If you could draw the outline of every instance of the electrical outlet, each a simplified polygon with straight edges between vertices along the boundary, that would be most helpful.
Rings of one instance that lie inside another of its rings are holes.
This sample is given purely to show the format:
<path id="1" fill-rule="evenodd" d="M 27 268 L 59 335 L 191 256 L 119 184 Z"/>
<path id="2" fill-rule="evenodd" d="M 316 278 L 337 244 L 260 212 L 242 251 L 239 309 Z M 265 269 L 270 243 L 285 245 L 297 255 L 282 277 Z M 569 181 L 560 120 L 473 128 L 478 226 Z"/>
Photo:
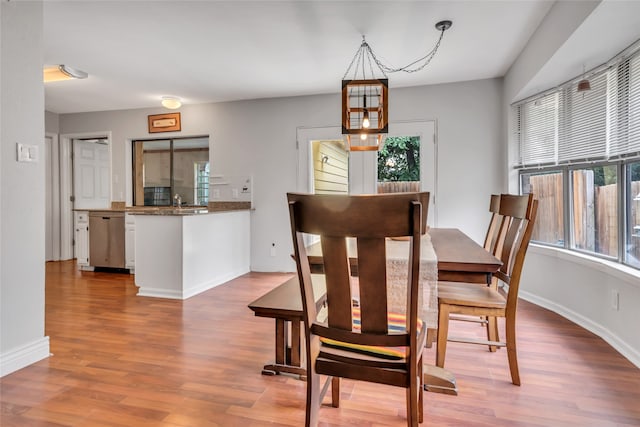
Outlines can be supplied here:
<path id="1" fill-rule="evenodd" d="M 235 189 L 232 189 L 232 197 L 233 199 L 237 199 L 239 196 L 239 192 L 237 188 L 233 188 Z"/>
<path id="2" fill-rule="evenodd" d="M 220 199 L 220 190 L 218 189 L 213 189 L 212 194 L 212 198 L 215 199 Z"/>
<path id="3" fill-rule="evenodd" d="M 612 310 L 618 311 L 619 309 L 619 291 L 616 289 L 612 289 L 610 292 L 610 305 Z"/>

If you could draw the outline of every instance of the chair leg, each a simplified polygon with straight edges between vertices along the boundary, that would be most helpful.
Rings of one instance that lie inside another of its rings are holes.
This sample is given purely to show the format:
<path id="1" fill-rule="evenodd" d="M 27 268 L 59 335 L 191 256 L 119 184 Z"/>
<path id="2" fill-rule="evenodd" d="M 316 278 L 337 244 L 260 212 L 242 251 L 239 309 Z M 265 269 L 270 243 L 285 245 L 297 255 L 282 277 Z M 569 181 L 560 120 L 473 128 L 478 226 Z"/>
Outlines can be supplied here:
<path id="1" fill-rule="evenodd" d="M 499 341 L 498 326 L 497 318 L 492 316 L 487 316 L 487 321 L 486 325 L 487 333 L 487 339 L 490 341 Z M 495 352 L 499 347 L 490 345 L 488 350 L 491 352 Z"/>
<path id="2" fill-rule="evenodd" d="M 412 427 L 417 427 L 419 422 L 418 397 L 418 393 L 422 391 L 418 389 L 418 380 L 417 375 L 411 378 L 409 386 L 406 390 L 406 397 L 407 419 L 407 426 Z"/>
<path id="3" fill-rule="evenodd" d="M 508 358 L 510 372 L 513 384 L 518 386 L 521 384 L 520 380 L 518 364 L 517 359 L 516 338 L 515 325 L 515 313 L 506 315 L 506 322 L 505 327 Z"/>
<path id="4" fill-rule="evenodd" d="M 423 423 L 424 419 L 424 383 L 423 356 L 421 355 L 419 359 L 418 370 L 418 413 L 418 423 Z"/>
<path id="5" fill-rule="evenodd" d="M 320 400 L 321 393 L 320 382 L 320 375 L 316 373 L 312 367 L 309 366 L 307 376 L 307 391 L 306 412 L 305 427 L 317 427 L 319 419 L 319 411 L 321 403 Z"/>
<path id="6" fill-rule="evenodd" d="M 447 342 L 449 321 L 449 306 L 446 304 L 439 304 L 438 332 L 436 355 L 436 366 L 440 367 L 444 367 L 445 358 Z"/>
<path id="7" fill-rule="evenodd" d="M 333 376 L 331 385 L 332 395 L 332 407 L 337 408 L 339 408 L 340 400 L 340 377 L 334 377 Z"/>

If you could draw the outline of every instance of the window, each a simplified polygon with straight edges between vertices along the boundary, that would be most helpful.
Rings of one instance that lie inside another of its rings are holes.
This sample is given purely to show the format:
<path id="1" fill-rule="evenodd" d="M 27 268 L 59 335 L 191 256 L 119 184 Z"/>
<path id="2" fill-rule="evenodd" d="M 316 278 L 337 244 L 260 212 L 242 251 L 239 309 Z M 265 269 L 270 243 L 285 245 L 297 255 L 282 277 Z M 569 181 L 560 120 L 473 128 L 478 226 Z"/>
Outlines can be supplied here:
<path id="1" fill-rule="evenodd" d="M 640 102 L 640 40 L 604 66 L 585 74 L 591 84 L 591 90 L 577 92 L 577 82 L 582 76 L 567 84 L 513 105 L 515 138 L 518 144 L 518 155 L 515 167 L 519 169 L 521 191 L 534 193 L 539 201 L 538 217 L 532 240 L 542 243 L 585 252 L 640 268 Z"/>
<path id="2" fill-rule="evenodd" d="M 206 205 L 208 201 L 209 149 L 208 136 L 207 137 L 183 138 L 144 140 L 133 141 L 133 185 L 134 191 L 133 206 L 171 206 L 176 195 L 180 196 L 183 205 Z"/>
<path id="3" fill-rule="evenodd" d="M 572 170 L 571 174 L 572 180 L 572 247 L 577 249 L 617 258 L 618 250 L 618 207 L 617 194 L 618 188 L 617 169 L 616 165 L 606 165 Z"/>
<path id="4" fill-rule="evenodd" d="M 538 207 L 536 223 L 533 230 L 532 240 L 558 246 L 564 246 L 564 209 L 563 202 L 564 196 L 563 181 L 563 173 L 560 171 L 548 171 L 550 172 L 524 173 L 520 175 L 522 194 L 533 193 L 538 201 Z"/>
<path id="5" fill-rule="evenodd" d="M 625 256 L 626 262 L 635 267 L 640 268 L 640 162 L 635 162 L 627 165 L 626 173 L 627 179 L 627 189 L 626 194 L 628 194 L 626 208 L 628 221 Z"/>
<path id="6" fill-rule="evenodd" d="M 384 144 L 378 151 L 377 168 L 377 192 L 379 193 L 420 191 L 420 136 L 406 136 L 390 137 L 386 138 Z"/>

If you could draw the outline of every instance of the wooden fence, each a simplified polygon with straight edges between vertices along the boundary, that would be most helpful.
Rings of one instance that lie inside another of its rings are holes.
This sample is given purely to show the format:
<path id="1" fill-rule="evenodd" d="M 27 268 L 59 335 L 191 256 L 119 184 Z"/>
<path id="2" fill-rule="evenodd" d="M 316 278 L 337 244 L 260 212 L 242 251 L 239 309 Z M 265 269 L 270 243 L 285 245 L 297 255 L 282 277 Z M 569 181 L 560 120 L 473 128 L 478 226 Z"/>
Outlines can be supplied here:
<path id="1" fill-rule="evenodd" d="M 377 187 L 377 192 L 380 193 L 407 192 L 420 192 L 420 181 L 387 181 L 385 182 L 378 182 Z"/>
<path id="2" fill-rule="evenodd" d="M 573 171 L 573 204 L 576 208 L 573 213 L 573 228 L 574 244 L 577 248 L 612 256 L 618 256 L 618 218 L 617 185 L 594 186 L 592 171 Z M 531 190 L 539 201 L 537 220 L 532 239 L 562 245 L 564 237 L 563 230 L 563 221 L 562 178 L 561 174 L 532 175 L 530 179 Z M 632 200 L 629 213 L 629 223 L 633 231 L 633 226 L 640 226 L 640 201 Z M 640 237 L 632 237 L 626 246 L 629 255 L 635 259 L 640 261 Z M 640 193 L 640 181 L 631 182 L 630 194 L 632 199 Z"/>

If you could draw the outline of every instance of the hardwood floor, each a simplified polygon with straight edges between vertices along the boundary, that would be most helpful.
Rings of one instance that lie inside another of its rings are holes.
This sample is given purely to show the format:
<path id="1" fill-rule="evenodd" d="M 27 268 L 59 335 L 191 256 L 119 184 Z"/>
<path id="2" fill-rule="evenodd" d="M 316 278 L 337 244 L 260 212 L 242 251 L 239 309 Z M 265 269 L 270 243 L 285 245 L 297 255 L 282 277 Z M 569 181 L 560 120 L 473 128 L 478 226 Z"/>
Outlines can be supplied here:
<path id="1" fill-rule="evenodd" d="M 288 376 L 260 376 L 261 366 L 273 359 L 274 325 L 272 320 L 254 317 L 247 304 L 292 275 L 252 273 L 185 301 L 137 297 L 132 277 L 125 274 L 78 272 L 72 262 L 47 263 L 46 272 L 46 333 L 51 339 L 51 357 L 1 379 L 0 426 L 243 426 L 302 426 L 304 421 L 305 383 Z M 595 335 L 544 309 L 522 301 L 518 321 L 519 361 L 523 386 L 511 385 L 505 349 L 491 354 L 484 347 L 450 343 L 445 366 L 457 375 L 459 396 L 425 393 L 425 426 L 640 426 L 640 370 Z M 404 390 L 369 383 L 343 381 L 340 409 L 324 407 L 320 414 L 324 426 L 405 426 Z M 476 324 L 453 322 L 451 327 L 481 336 L 484 330 Z M 434 362 L 434 349 L 427 349 L 426 360 Z"/>

